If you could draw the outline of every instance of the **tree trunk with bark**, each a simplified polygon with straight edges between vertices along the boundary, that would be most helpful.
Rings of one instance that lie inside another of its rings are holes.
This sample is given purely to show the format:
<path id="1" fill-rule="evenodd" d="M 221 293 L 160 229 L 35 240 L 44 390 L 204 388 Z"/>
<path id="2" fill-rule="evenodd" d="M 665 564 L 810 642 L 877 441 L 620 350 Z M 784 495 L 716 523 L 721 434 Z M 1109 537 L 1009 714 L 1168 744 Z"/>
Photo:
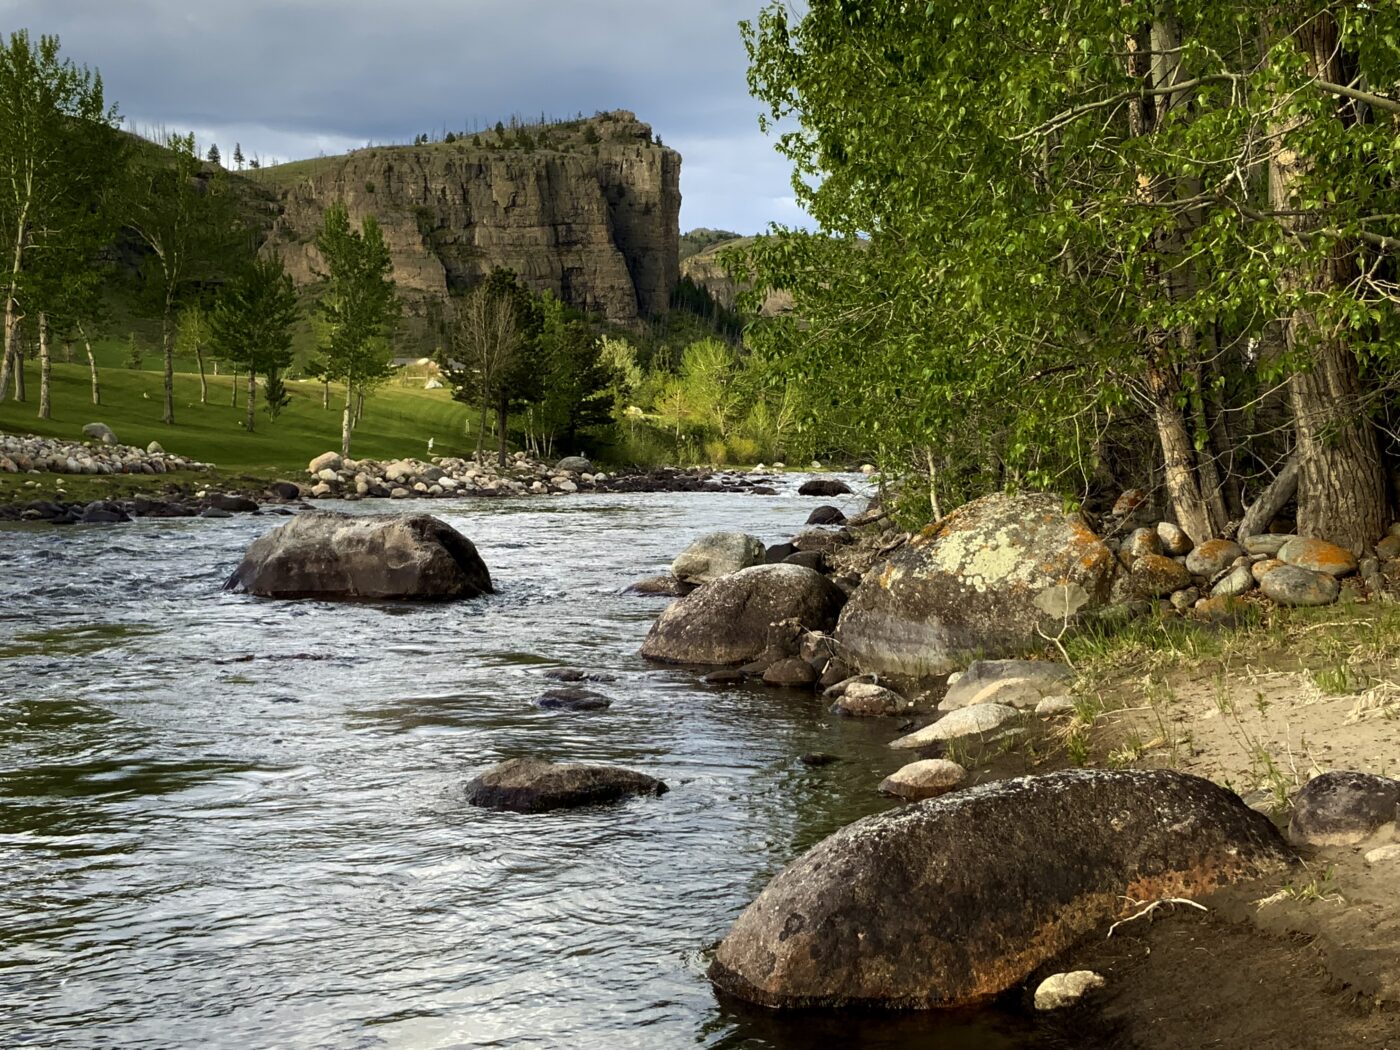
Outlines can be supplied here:
<path id="1" fill-rule="evenodd" d="M 51 419 L 51 358 L 48 320 L 46 313 L 40 312 L 38 316 L 40 379 L 40 399 L 38 413 L 38 419 Z"/>
<path id="2" fill-rule="evenodd" d="M 172 426 L 175 422 L 173 399 L 174 350 L 174 330 L 172 322 L 173 300 L 167 295 L 162 321 L 162 333 L 164 377 L 163 381 L 164 393 L 164 407 L 162 421 Z"/>
<path id="3" fill-rule="evenodd" d="M 84 329 L 79 325 L 79 333 L 83 340 L 90 371 L 92 405 L 101 405 L 98 367 L 92 349 L 90 341 Z"/>
<path id="4" fill-rule="evenodd" d="M 504 468 L 507 463 L 507 442 L 508 402 L 504 395 L 497 404 L 498 442 L 498 462 L 500 467 Z"/>
<path id="5" fill-rule="evenodd" d="M 342 458 L 349 458 L 351 446 L 352 430 L 353 386 L 347 379 L 345 401 L 342 418 L 342 441 L 341 452 Z"/>
<path id="6" fill-rule="evenodd" d="M 1384 533 L 1387 505 L 1385 483 L 1376 434 L 1365 411 L 1356 356 L 1335 326 L 1318 318 L 1318 299 L 1346 285 L 1354 267 L 1350 253 L 1339 245 L 1321 259 L 1284 273 L 1279 284 L 1294 302 L 1283 322 L 1285 344 L 1291 356 L 1306 363 L 1289 378 L 1288 391 L 1296 430 L 1299 471 L 1297 528 L 1301 535 L 1323 538 L 1358 553 L 1370 548 Z M 1300 213 L 1294 193 L 1315 162 L 1289 145 L 1287 136 L 1306 118 L 1296 118 L 1275 128 L 1275 147 L 1270 160 L 1270 204 L 1287 231 L 1305 240 L 1326 221 L 1315 211 Z M 1345 81 L 1336 21 L 1325 11 L 1312 18 L 1294 35 L 1310 76 L 1334 82 Z"/>
<path id="7" fill-rule="evenodd" d="M 248 374 L 246 397 L 246 410 L 245 427 L 248 432 L 254 432 L 255 426 L 256 388 L 256 372 L 250 367 Z"/>
<path id="8" fill-rule="evenodd" d="M 1148 382 L 1153 397 L 1154 415 L 1163 455 L 1165 487 L 1179 526 L 1198 544 L 1214 535 L 1205 501 L 1201 495 L 1194 465 L 1194 447 L 1182 412 L 1177 403 L 1178 387 L 1175 373 L 1149 365 Z"/>
<path id="9" fill-rule="evenodd" d="M 202 350 L 202 346 L 197 338 L 194 344 L 194 350 L 196 358 L 200 385 L 200 398 L 201 404 L 208 404 L 208 387 Z"/>

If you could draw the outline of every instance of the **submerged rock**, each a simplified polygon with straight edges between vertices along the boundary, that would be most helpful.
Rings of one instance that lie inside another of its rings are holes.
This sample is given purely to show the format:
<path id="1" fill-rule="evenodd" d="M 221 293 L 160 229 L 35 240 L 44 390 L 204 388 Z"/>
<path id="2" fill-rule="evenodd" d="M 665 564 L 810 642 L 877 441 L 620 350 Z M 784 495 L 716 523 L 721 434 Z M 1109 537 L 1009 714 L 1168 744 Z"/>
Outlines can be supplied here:
<path id="1" fill-rule="evenodd" d="M 492 767 L 468 783 L 466 793 L 468 803 L 480 807 L 526 813 L 534 813 L 615 801 L 632 796 L 659 796 L 668 790 L 667 785 L 655 778 L 619 767 L 554 762 L 532 757 L 508 760 Z"/>
<path id="2" fill-rule="evenodd" d="M 774 1008 L 844 1007 L 939 1008 L 982 1002 L 1010 987 L 1097 927 L 1127 915 L 1134 901 L 1171 896 L 1194 897 L 1234 882 L 1260 877 L 1284 868 L 1291 857 L 1272 824 L 1233 794 L 1206 780 L 1166 770 L 1077 770 L 989 783 L 858 821 L 824 840 L 782 871 L 740 917 L 718 948 L 708 974 L 722 992 Z"/>
<path id="3" fill-rule="evenodd" d="M 1035 638 L 1034 628 L 1048 617 L 1045 598 L 1063 592 L 1088 611 L 1107 602 L 1118 564 L 1114 555 L 1076 514 L 1066 514 L 1060 498 L 1045 494 L 1008 495 L 999 493 L 964 505 L 927 528 L 866 575 L 844 611 L 835 635 L 854 665 L 861 670 L 923 678 L 949 672 L 977 653 L 994 656 L 1020 647 Z"/>
<path id="4" fill-rule="evenodd" d="M 831 713 L 851 717 L 882 717 L 907 713 L 912 707 L 911 703 L 893 691 L 875 684 L 859 681 L 847 684 L 841 695 L 830 708 Z"/>
<path id="5" fill-rule="evenodd" d="M 754 566 L 716 580 L 669 605 L 653 625 L 640 651 L 648 659 L 671 663 L 723 665 L 738 664 L 753 660 L 767 649 L 769 626 L 780 621 L 794 619 L 806 630 L 828 631 L 834 624 L 846 597 L 829 579 L 806 567 L 783 564 Z"/>
<path id="6" fill-rule="evenodd" d="M 472 542 L 442 521 L 427 515 L 380 515 L 354 516 L 323 512 L 303 513 L 254 541 L 224 589 L 273 598 L 400 600 L 448 600 L 474 597 L 494 591 L 489 573 Z"/>
<path id="7" fill-rule="evenodd" d="M 546 691 L 535 702 L 536 706 L 548 710 L 581 711 L 594 711 L 607 709 L 612 703 L 611 699 L 596 692 L 584 688 L 564 686 Z"/>

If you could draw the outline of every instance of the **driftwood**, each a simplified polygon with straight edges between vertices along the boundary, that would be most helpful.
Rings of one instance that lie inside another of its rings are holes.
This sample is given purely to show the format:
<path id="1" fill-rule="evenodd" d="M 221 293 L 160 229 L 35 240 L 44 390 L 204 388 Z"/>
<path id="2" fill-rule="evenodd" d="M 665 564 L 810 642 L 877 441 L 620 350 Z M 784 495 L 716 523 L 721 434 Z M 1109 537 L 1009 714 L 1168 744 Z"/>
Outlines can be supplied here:
<path id="1" fill-rule="evenodd" d="M 1248 508 L 1239 526 L 1237 537 L 1240 541 L 1265 530 L 1273 519 L 1295 494 L 1298 484 L 1299 460 L 1295 455 L 1290 457 L 1281 471 Z"/>

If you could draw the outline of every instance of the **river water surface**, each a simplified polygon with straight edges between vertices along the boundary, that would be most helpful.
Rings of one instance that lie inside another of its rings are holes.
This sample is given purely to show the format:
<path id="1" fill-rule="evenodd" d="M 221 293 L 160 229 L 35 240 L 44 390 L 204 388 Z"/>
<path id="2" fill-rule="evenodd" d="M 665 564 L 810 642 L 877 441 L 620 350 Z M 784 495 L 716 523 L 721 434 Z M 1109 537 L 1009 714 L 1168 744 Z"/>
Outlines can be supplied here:
<path id="1" fill-rule="evenodd" d="M 897 766 L 888 720 L 835 719 L 810 693 L 705 687 L 692 672 L 649 666 L 635 654 L 663 600 L 621 596 L 623 584 L 664 567 L 690 539 L 716 528 L 743 528 L 773 543 L 793 535 L 817 501 L 796 497 L 793 477 L 775 498 L 740 494 L 648 494 L 394 504 L 439 515 L 476 541 L 500 593 L 471 603 L 418 606 L 273 602 L 225 594 L 219 588 L 249 542 L 280 522 L 275 516 L 142 521 L 116 526 L 0 526 L 0 1047 L 708 1047 L 911 1046 L 987 1050 L 1040 1045 L 1026 1022 L 1010 1015 L 779 1015 L 718 1003 L 703 975 L 706 953 L 769 878 L 800 851 L 850 820 L 889 806 L 872 789 Z M 529 816 L 480 811 L 462 802 L 463 783 L 490 763 L 525 754 L 624 765 L 665 779 L 671 793 L 611 807 Z M 547 667 L 574 666 L 616 674 L 608 712 L 570 715 L 534 709 Z M 844 761 L 808 769 L 798 754 L 831 751 Z M 370 502 L 342 506 L 352 512 L 390 509 Z"/>

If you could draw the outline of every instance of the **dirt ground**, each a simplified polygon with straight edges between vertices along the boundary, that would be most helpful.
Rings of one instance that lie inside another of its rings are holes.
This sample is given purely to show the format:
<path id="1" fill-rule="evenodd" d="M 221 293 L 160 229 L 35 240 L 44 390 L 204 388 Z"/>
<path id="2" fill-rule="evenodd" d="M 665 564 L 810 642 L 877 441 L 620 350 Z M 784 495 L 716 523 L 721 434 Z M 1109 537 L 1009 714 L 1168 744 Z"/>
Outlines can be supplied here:
<path id="1" fill-rule="evenodd" d="M 1209 911 L 1166 905 L 1153 915 L 1118 929 L 1112 938 L 1088 942 L 1046 971 L 1085 968 L 1103 973 L 1109 984 L 1052 1025 L 1084 1050 L 1233 1047 L 1291 1050 L 1400 1046 L 1400 857 L 1368 864 L 1365 852 L 1400 839 L 1392 824 L 1359 846 L 1300 851 L 1300 865 L 1275 883 L 1205 901 Z M 1292 796 L 1313 776 L 1329 770 L 1357 770 L 1400 777 L 1400 633 L 1395 612 L 1361 607 L 1319 618 L 1302 617 L 1236 636 L 1205 636 L 1200 653 L 1191 639 L 1100 654 L 1094 669 L 1080 677 L 1081 712 L 1057 730 L 1061 741 L 1078 739 L 1089 764 L 1167 767 L 1204 776 L 1232 788 L 1286 830 Z"/>

